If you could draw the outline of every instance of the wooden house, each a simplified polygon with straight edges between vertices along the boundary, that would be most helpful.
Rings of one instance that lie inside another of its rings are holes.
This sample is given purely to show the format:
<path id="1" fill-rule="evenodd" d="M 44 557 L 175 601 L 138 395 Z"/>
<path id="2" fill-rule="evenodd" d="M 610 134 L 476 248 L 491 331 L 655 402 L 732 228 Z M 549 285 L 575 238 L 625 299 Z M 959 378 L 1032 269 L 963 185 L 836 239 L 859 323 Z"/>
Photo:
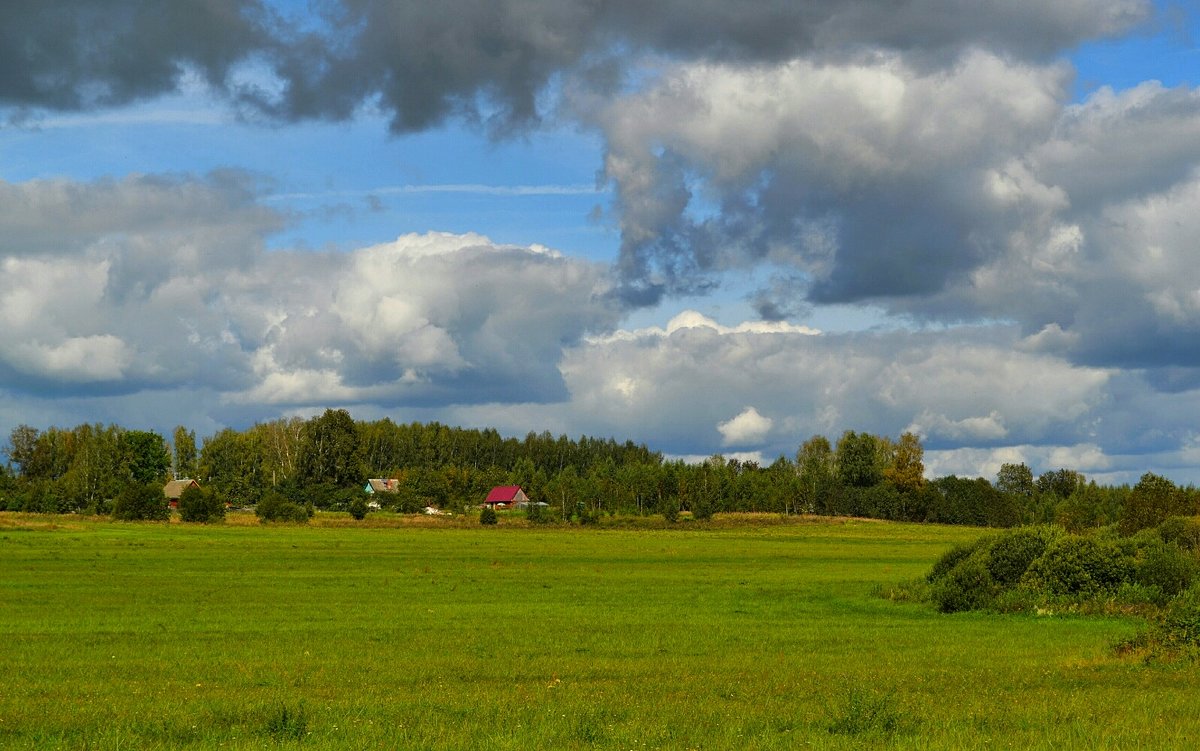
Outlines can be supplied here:
<path id="1" fill-rule="evenodd" d="M 518 485 L 493 487 L 484 502 L 485 506 L 495 509 L 506 509 L 515 507 L 519 504 L 528 503 L 529 498 Z"/>
<path id="2" fill-rule="evenodd" d="M 192 487 L 197 488 L 201 487 L 195 479 L 184 479 L 171 480 L 163 487 L 163 493 L 171 508 L 178 508 L 180 498 L 185 489 Z"/>
<path id="3" fill-rule="evenodd" d="M 395 493 L 399 492 L 399 481 L 396 479 L 368 479 L 364 488 L 364 492 L 372 495 L 378 493 Z"/>

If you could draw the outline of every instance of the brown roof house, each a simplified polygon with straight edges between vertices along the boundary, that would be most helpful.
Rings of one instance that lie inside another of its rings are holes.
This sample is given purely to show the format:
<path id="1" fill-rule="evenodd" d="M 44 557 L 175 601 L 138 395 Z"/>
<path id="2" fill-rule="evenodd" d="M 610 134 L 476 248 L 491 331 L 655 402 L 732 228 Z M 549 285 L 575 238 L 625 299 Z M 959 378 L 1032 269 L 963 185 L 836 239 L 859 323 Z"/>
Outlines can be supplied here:
<path id="1" fill-rule="evenodd" d="M 171 508 L 177 508 L 182 494 L 187 488 L 194 487 L 198 489 L 200 487 L 197 481 L 193 479 L 179 479 L 168 482 L 163 489 L 163 493 Z"/>

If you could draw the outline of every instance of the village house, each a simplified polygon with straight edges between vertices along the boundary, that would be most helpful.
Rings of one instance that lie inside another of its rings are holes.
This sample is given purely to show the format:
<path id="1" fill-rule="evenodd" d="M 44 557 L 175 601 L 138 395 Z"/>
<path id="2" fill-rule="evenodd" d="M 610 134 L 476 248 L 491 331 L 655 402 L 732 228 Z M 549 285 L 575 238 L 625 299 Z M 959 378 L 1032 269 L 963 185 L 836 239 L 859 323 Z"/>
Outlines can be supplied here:
<path id="1" fill-rule="evenodd" d="M 529 502 L 529 498 L 518 485 L 498 486 L 492 489 L 485 500 L 483 505 L 495 509 L 507 509 L 515 507 L 520 504 L 525 504 Z"/>
<path id="2" fill-rule="evenodd" d="M 376 493 L 397 493 L 399 490 L 399 481 L 396 479 L 368 479 L 364 489 L 365 493 L 372 495 Z"/>
<path id="3" fill-rule="evenodd" d="M 170 508 L 178 508 L 180 498 L 185 490 L 191 487 L 199 489 L 200 486 L 196 480 L 184 478 L 170 481 L 164 486 L 163 490 L 164 496 L 167 500 Z"/>

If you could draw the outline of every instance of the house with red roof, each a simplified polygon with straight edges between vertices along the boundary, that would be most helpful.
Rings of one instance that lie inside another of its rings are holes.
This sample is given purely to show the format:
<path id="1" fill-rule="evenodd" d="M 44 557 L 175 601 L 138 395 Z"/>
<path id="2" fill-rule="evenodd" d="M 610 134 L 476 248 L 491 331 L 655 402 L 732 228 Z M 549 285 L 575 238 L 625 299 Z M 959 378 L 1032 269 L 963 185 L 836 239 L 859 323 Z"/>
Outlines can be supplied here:
<path id="1" fill-rule="evenodd" d="M 517 484 L 509 486 L 497 486 L 492 489 L 485 500 L 484 505 L 493 509 L 506 509 L 515 507 L 519 504 L 529 503 L 529 498 Z"/>

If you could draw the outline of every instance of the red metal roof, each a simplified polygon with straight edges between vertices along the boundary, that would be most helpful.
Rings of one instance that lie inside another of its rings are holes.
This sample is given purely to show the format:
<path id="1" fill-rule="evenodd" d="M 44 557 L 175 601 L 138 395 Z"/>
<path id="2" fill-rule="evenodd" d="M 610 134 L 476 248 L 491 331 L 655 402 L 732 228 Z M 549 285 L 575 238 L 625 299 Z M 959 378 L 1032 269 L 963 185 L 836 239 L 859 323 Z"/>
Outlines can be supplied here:
<path id="1" fill-rule="evenodd" d="M 520 486 L 514 485 L 509 486 L 497 486 L 492 489 L 485 500 L 485 503 L 508 503 L 513 502 L 521 491 Z"/>

